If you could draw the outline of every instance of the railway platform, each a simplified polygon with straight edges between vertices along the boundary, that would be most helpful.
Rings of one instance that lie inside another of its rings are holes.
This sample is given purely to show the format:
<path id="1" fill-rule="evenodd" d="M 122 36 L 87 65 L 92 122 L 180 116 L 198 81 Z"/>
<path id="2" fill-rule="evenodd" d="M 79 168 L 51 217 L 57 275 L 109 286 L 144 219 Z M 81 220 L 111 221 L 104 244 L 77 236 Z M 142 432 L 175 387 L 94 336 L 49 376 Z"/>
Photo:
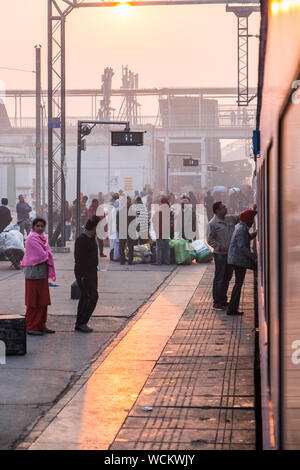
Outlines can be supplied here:
<path id="1" fill-rule="evenodd" d="M 90 367 L 84 370 L 77 381 L 38 422 L 24 441 L 19 444 L 18 449 L 43 450 L 149 450 L 256 450 L 255 397 L 255 324 L 253 272 L 247 271 L 240 307 L 245 312 L 243 316 L 233 317 L 212 309 L 211 291 L 214 267 L 212 263 L 177 267 L 128 324 Z"/>

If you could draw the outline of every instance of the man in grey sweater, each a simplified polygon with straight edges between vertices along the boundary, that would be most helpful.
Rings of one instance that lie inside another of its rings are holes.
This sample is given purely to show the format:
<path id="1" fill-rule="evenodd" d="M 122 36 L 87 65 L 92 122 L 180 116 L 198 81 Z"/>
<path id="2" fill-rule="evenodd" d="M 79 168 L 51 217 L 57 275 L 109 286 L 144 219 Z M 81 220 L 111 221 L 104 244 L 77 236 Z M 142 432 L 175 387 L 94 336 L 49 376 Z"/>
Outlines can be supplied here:
<path id="1" fill-rule="evenodd" d="M 227 215 L 227 207 L 220 201 L 213 204 L 214 217 L 209 221 L 207 228 L 207 242 L 214 250 L 215 274 L 213 282 L 213 308 L 220 311 L 224 310 L 228 304 L 227 301 L 227 293 L 229 284 L 233 274 L 233 267 L 227 263 L 227 257 L 231 239 L 235 226 L 239 221 L 239 216 L 233 215 Z"/>

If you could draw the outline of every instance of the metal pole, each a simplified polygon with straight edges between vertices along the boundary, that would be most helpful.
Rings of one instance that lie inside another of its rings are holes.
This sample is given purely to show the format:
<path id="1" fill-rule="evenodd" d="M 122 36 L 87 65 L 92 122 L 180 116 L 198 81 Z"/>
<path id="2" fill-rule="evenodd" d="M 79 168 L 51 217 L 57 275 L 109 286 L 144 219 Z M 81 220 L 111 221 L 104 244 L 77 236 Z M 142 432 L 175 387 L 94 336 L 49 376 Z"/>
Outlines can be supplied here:
<path id="1" fill-rule="evenodd" d="M 36 56 L 36 215 L 40 215 L 41 203 L 41 125 L 41 115 L 40 111 L 41 101 L 41 46 L 35 46 Z"/>
<path id="2" fill-rule="evenodd" d="M 77 140 L 77 189 L 76 210 L 76 238 L 80 236 L 81 230 L 80 218 L 81 214 L 80 194 L 81 190 L 81 125 L 82 124 L 78 123 Z"/>
<path id="3" fill-rule="evenodd" d="M 65 142 L 66 138 L 65 123 L 66 112 L 65 107 L 65 101 L 66 91 L 65 86 L 66 82 L 65 75 L 65 17 L 62 17 L 61 20 L 61 231 L 62 245 L 64 248 L 66 243 L 65 228 L 65 215 L 66 195 L 65 172 L 64 173 L 65 165 L 65 149 L 66 147 Z"/>
<path id="4" fill-rule="evenodd" d="M 168 195 L 168 191 L 169 191 L 168 187 L 169 175 L 169 159 L 168 161 L 169 154 L 167 154 L 166 157 L 166 195 Z"/>
<path id="5" fill-rule="evenodd" d="M 203 168 L 203 171 L 201 168 L 201 187 L 203 190 L 206 186 L 206 178 L 207 174 L 206 165 L 206 141 L 204 136 L 201 140 L 201 164 Z"/>
<path id="6" fill-rule="evenodd" d="M 119 121 L 97 120 L 78 120 L 77 143 L 77 204 L 76 211 L 77 215 L 76 228 L 76 237 L 80 236 L 81 230 L 80 220 L 81 210 L 80 200 L 81 186 L 81 156 L 82 146 L 81 148 L 82 142 L 82 126 L 85 124 L 92 124 L 92 128 L 97 124 L 120 125 L 124 125 L 127 127 L 124 129 L 129 130 L 130 128 L 130 121 Z"/>
<path id="7" fill-rule="evenodd" d="M 52 75 L 52 0 L 48 0 L 48 237 L 50 244 L 52 239 L 53 231 L 53 164 L 52 160 L 53 138 L 52 130 L 49 124 L 52 120 L 53 115 L 52 114 L 53 110 L 52 109 L 53 88 Z"/>
<path id="8" fill-rule="evenodd" d="M 41 193 L 42 199 L 42 206 L 43 210 L 42 211 L 44 217 L 45 213 L 46 193 L 45 171 L 45 144 L 44 123 L 44 106 L 41 106 L 41 150 L 42 148 L 41 157 L 42 161 L 41 162 L 42 180 L 41 185 L 42 183 L 42 195 Z"/>
<path id="9" fill-rule="evenodd" d="M 107 189 L 108 196 L 110 193 L 110 174 L 111 170 L 110 165 L 111 165 L 110 158 L 111 154 L 110 156 L 110 144 L 108 141 L 108 187 L 107 185 L 108 191 Z M 108 137 L 109 135 L 109 129 L 108 131 Z"/>

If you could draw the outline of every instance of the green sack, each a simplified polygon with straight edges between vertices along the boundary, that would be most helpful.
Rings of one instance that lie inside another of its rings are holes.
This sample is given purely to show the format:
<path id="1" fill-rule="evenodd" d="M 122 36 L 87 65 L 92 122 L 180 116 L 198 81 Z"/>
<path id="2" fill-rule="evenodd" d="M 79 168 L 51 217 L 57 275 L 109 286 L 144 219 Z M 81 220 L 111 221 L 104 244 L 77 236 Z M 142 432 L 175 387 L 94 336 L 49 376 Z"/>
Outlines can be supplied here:
<path id="1" fill-rule="evenodd" d="M 191 264 L 192 259 L 190 254 L 188 250 L 186 249 L 187 241 L 184 239 L 171 239 L 169 243 L 171 248 L 174 248 L 175 258 L 176 264 Z"/>

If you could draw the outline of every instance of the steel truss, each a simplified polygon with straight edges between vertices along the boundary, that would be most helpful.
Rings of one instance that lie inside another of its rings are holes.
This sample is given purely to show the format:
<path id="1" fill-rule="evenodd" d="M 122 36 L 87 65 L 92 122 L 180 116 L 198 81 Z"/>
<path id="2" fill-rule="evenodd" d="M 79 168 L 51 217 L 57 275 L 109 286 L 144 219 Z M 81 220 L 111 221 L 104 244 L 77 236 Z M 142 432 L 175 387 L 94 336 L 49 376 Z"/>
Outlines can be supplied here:
<path id="1" fill-rule="evenodd" d="M 53 236 L 54 220 L 54 209 L 59 214 L 60 222 L 55 231 L 56 237 L 61 232 L 62 245 L 65 246 L 65 208 L 66 194 L 65 181 L 66 117 L 66 109 L 65 105 L 66 99 L 65 54 L 65 28 L 66 18 L 74 8 L 89 7 L 116 7 L 120 2 L 107 1 L 97 2 L 90 2 L 83 0 L 48 0 L 48 229 L 50 245 L 55 245 L 56 241 Z M 231 0 L 142 0 L 127 3 L 133 6 L 185 5 L 212 4 L 223 4 L 232 5 L 237 3 L 245 5 L 251 5 L 251 11 L 259 11 L 258 0 L 243 0 L 239 2 Z M 248 74 L 248 47 L 243 46 L 243 53 L 241 53 L 241 67 L 239 67 L 239 78 L 241 73 L 241 83 L 245 81 L 244 74 Z M 247 81 L 247 94 L 245 85 L 241 86 L 241 103 L 245 103 L 245 97 L 248 97 L 248 78 Z M 247 61 L 242 65 L 243 56 L 247 56 Z M 239 37 L 244 37 L 239 28 Z M 248 42 L 248 21 L 247 24 L 247 35 L 246 39 Z"/>
<path id="2" fill-rule="evenodd" d="M 250 15 L 255 11 L 257 11 L 257 8 L 252 6 L 244 6 L 240 7 L 227 5 L 226 11 L 234 13 L 237 17 L 237 28 L 238 50 L 238 101 L 237 99 L 238 106 L 248 106 L 249 102 L 253 99 L 253 97 L 249 99 L 248 68 L 249 64 L 249 60 L 248 47 L 249 39 L 248 20 Z"/>

